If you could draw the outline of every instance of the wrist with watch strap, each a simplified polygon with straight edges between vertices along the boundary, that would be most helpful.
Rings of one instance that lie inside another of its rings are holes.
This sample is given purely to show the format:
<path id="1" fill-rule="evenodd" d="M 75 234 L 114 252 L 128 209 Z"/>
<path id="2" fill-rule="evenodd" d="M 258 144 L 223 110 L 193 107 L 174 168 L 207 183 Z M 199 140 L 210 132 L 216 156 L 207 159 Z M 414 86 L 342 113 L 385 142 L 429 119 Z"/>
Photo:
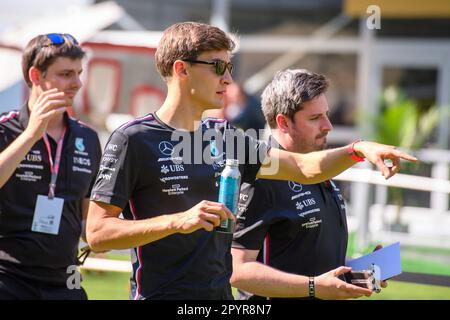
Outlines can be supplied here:
<path id="1" fill-rule="evenodd" d="M 309 297 L 314 298 L 315 296 L 315 284 L 314 277 L 309 277 L 309 285 L 308 287 Z"/>

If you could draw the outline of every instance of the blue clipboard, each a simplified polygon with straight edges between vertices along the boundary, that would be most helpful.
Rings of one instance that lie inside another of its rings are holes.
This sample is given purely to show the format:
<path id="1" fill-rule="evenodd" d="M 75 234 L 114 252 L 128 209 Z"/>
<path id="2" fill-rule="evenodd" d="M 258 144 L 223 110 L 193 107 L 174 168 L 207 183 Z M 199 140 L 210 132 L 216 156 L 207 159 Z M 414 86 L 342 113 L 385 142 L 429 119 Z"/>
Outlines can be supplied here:
<path id="1" fill-rule="evenodd" d="M 393 277 L 398 275 L 402 273 L 401 263 L 400 248 L 400 243 L 398 242 L 391 245 L 382 248 L 367 255 L 357 258 L 353 260 L 347 261 L 347 266 L 351 267 L 355 271 L 363 270 L 367 270 L 371 268 L 372 264 L 374 264 L 380 268 L 381 276 L 381 280 L 385 280 Z"/>

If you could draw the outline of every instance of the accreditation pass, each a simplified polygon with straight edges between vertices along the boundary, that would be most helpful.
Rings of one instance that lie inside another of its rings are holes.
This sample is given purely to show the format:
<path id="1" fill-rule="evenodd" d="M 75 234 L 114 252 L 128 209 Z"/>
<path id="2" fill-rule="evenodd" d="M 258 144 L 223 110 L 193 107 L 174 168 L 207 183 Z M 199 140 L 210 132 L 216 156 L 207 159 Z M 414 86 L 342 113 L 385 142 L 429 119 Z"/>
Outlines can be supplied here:
<path id="1" fill-rule="evenodd" d="M 37 232 L 57 235 L 59 231 L 60 222 L 62 214 L 64 199 L 55 197 L 51 199 L 46 196 L 38 195 L 35 208 L 32 225 L 32 231 Z"/>

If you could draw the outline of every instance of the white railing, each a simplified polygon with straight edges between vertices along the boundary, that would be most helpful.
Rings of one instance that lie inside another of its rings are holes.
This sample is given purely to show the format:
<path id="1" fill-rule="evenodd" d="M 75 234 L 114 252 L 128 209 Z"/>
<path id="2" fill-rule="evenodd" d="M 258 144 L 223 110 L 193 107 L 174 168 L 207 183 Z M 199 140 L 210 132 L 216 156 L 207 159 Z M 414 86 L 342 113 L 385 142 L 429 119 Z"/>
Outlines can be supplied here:
<path id="1" fill-rule="evenodd" d="M 402 239 L 403 243 L 412 245 L 431 246 L 450 248 L 450 213 L 448 206 L 450 190 L 449 172 L 450 160 L 450 151 L 446 150 L 427 149 L 414 152 L 421 162 L 432 163 L 432 178 L 399 173 L 388 180 L 384 179 L 379 171 L 369 169 L 367 163 L 347 170 L 335 178 L 336 180 L 347 181 L 351 182 L 351 196 L 349 208 L 349 229 L 357 232 L 357 249 L 362 251 L 371 241 L 378 240 L 390 241 Z M 399 208 L 387 205 L 387 187 L 394 187 L 429 192 L 431 193 L 430 208 L 405 207 Z M 403 222 L 414 226 L 407 233 L 388 231 L 383 228 L 381 221 L 394 220 L 395 211 L 400 211 Z M 375 185 L 375 202 L 371 201 L 371 190 L 370 185 Z"/>
<path id="2" fill-rule="evenodd" d="M 81 269 L 96 271 L 120 272 L 130 273 L 132 270 L 132 266 L 130 261 L 115 260 L 103 258 L 96 258 L 88 257 L 84 263 L 81 267 Z"/>
<path id="3" fill-rule="evenodd" d="M 381 230 L 380 216 L 384 215 L 387 220 L 393 220 L 395 208 L 384 203 L 379 203 L 372 204 L 365 200 L 365 196 L 360 197 L 360 192 L 365 190 L 361 186 L 375 185 L 382 188 L 393 187 L 429 192 L 444 195 L 444 200 L 450 193 L 450 181 L 446 179 L 432 178 L 398 173 L 388 180 L 384 179 L 379 171 L 366 168 L 355 167 L 347 170 L 337 176 L 335 180 L 351 182 L 354 186 L 352 191 L 357 190 L 352 196 L 353 201 L 349 207 L 350 214 L 348 218 L 350 231 L 357 231 L 358 237 L 358 247 L 364 248 L 370 240 L 381 239 L 385 242 L 391 242 L 400 241 L 404 244 L 417 245 L 426 245 L 442 247 L 450 247 L 450 213 L 448 209 L 440 210 L 421 208 L 405 207 L 400 210 L 406 217 L 416 221 L 422 228 L 422 232 L 417 232 L 413 226 L 411 233 L 400 233 Z M 416 151 L 415 154 L 421 161 L 434 163 L 433 168 L 437 166 L 441 169 L 436 176 L 448 177 L 448 168 L 450 164 L 450 151 L 444 150 L 429 150 Z M 107 271 L 132 272 L 131 262 L 96 258 L 87 258 L 82 268 L 88 270 Z M 370 229 L 377 231 L 370 235 Z M 370 212 L 372 216 L 368 217 Z"/>
<path id="4" fill-rule="evenodd" d="M 450 193 L 450 181 L 448 180 L 438 179 L 426 177 L 403 174 L 399 173 L 387 180 L 385 180 L 380 171 L 377 171 L 369 169 L 350 168 L 333 179 L 345 181 L 367 183 L 386 186 L 403 188 L 415 190 L 434 192 Z"/>

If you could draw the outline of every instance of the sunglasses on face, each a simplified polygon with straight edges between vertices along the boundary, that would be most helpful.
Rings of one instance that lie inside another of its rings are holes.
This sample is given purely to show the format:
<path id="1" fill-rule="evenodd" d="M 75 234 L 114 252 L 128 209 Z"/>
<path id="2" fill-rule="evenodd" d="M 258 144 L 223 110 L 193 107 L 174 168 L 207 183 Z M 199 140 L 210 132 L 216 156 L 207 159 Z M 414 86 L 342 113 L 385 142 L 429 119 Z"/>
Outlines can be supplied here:
<path id="1" fill-rule="evenodd" d="M 223 76 L 225 73 L 227 69 L 231 75 L 232 74 L 234 66 L 231 62 L 228 62 L 221 60 L 208 61 L 194 60 L 186 59 L 182 61 L 193 63 L 210 65 L 214 66 L 215 70 L 215 73 L 220 76 Z"/>
<path id="2" fill-rule="evenodd" d="M 71 35 L 66 33 L 65 34 L 55 33 L 46 34 L 46 36 L 48 41 L 47 45 L 41 46 L 44 47 L 55 45 L 58 46 L 63 44 L 67 41 L 74 45 L 78 45 L 78 41 Z"/>

